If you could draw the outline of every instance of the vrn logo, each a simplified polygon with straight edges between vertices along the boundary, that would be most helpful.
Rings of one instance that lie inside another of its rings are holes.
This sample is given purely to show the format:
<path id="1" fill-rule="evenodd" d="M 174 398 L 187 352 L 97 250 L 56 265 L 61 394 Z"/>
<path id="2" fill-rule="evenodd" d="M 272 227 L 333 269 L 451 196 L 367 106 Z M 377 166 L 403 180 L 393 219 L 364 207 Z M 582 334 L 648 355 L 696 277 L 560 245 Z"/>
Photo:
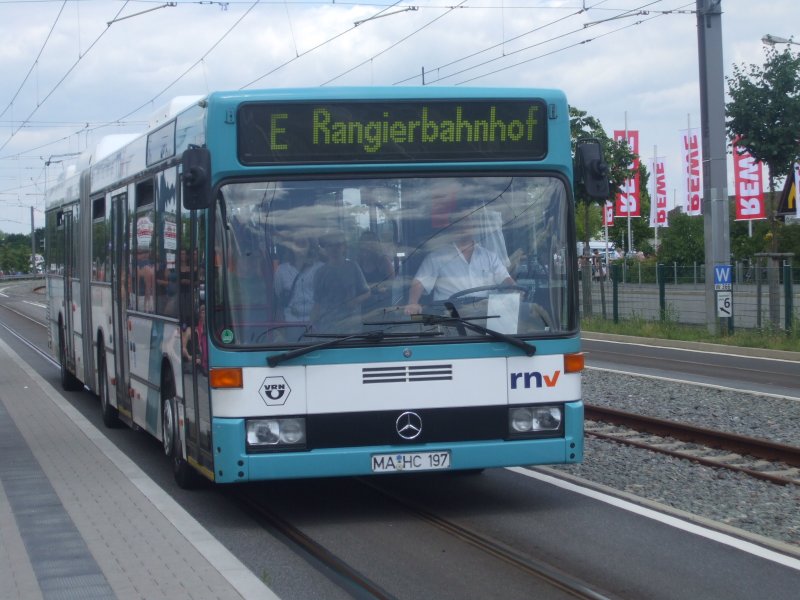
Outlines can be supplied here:
<path id="1" fill-rule="evenodd" d="M 261 385 L 259 393 L 266 404 L 270 406 L 284 405 L 291 392 L 291 388 L 282 376 L 276 377 L 267 377 Z"/>
<path id="2" fill-rule="evenodd" d="M 547 387 L 552 388 L 556 387 L 561 371 L 557 370 L 551 375 L 546 374 L 539 372 L 529 372 L 511 373 L 511 389 L 517 389 L 522 388 L 526 389 Z"/>

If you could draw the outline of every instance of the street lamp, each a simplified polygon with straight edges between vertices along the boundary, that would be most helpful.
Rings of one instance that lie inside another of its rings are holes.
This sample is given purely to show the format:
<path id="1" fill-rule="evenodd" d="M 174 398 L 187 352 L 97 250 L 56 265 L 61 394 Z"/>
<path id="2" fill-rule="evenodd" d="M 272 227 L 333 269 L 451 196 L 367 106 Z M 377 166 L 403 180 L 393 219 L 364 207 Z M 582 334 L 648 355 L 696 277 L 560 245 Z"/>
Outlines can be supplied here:
<path id="1" fill-rule="evenodd" d="M 800 43 L 784 37 L 776 36 L 769 34 L 764 35 L 761 41 L 766 45 L 773 46 L 776 44 L 785 44 L 800 45 Z"/>

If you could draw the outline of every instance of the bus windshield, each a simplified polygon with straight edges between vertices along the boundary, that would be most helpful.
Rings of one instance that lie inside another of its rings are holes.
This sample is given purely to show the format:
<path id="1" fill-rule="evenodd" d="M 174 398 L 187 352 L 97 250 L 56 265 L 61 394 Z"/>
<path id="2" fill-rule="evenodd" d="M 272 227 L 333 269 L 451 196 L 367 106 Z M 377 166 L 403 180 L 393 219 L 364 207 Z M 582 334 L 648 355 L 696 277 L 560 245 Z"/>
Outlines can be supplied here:
<path id="1" fill-rule="evenodd" d="M 392 177 L 355 179 L 281 179 L 223 183 L 218 192 L 215 212 L 213 294 L 210 324 L 218 342 L 227 347 L 281 347 L 317 344 L 331 338 L 353 336 L 352 344 L 374 343 L 378 336 L 359 335 L 377 331 L 390 335 L 379 338 L 389 343 L 404 336 L 435 342 L 492 339 L 479 331 L 481 327 L 527 339 L 576 331 L 574 299 L 568 291 L 575 246 L 568 234 L 571 214 L 564 178 L 541 174 L 469 176 Z M 465 327 L 461 319 L 480 328 Z"/>

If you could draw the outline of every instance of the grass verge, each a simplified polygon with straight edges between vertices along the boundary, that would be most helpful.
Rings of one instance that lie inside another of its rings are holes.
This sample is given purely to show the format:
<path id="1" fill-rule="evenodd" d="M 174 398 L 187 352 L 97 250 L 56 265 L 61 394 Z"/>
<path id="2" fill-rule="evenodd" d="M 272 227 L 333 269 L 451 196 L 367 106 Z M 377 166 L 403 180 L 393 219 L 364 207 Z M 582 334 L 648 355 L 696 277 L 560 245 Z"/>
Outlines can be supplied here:
<path id="1" fill-rule="evenodd" d="M 611 320 L 594 317 L 582 318 L 581 327 L 583 331 L 675 340 L 713 343 L 737 346 L 800 352 L 800 336 L 798 330 L 800 323 L 796 322 L 792 335 L 783 330 L 769 330 L 735 329 L 733 333 L 724 332 L 718 335 L 711 334 L 706 327 L 681 324 L 669 320 L 657 321 L 634 318 L 615 323 Z"/>

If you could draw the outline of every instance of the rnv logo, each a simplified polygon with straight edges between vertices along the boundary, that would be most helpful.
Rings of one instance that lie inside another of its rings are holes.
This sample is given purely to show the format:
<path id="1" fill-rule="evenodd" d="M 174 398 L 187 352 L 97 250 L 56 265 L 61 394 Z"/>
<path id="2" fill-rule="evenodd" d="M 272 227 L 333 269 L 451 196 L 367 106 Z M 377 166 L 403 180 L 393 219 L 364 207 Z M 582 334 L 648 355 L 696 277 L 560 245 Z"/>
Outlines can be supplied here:
<path id="1" fill-rule="evenodd" d="M 517 389 L 521 387 L 525 389 L 546 387 L 551 388 L 555 387 L 561 373 L 561 370 L 557 370 L 551 376 L 540 372 L 511 373 L 511 389 Z"/>

